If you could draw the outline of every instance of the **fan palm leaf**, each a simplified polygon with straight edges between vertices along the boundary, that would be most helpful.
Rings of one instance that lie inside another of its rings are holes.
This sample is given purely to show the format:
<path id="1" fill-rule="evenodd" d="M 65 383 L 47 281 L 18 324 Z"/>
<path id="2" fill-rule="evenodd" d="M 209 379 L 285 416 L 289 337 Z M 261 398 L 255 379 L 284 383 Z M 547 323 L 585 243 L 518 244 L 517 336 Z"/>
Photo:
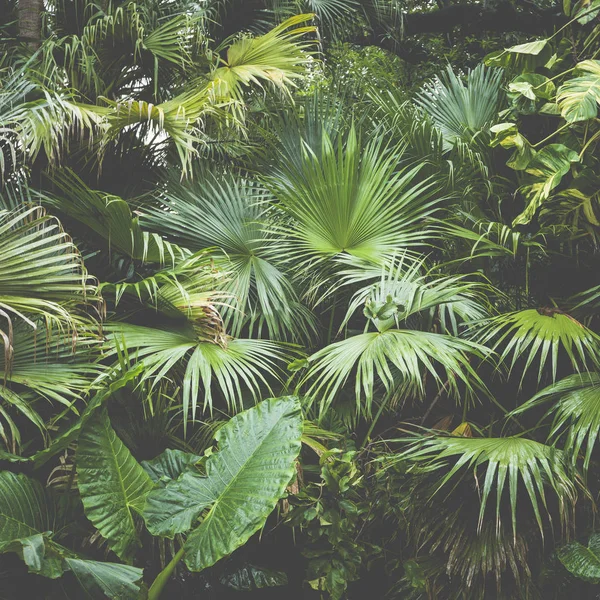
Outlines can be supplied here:
<path id="1" fill-rule="evenodd" d="M 173 377 L 182 385 L 184 423 L 190 412 L 194 420 L 200 399 L 202 406 L 201 410 L 212 412 L 214 404 L 213 391 L 218 390 L 228 409 L 235 412 L 244 409 L 243 399 L 248 395 L 258 401 L 265 390 L 271 393 L 269 380 L 276 381 L 281 379 L 281 366 L 290 359 L 291 349 L 270 341 L 247 339 L 218 339 L 220 343 L 200 337 L 203 332 L 192 328 L 162 329 L 120 323 L 107 325 L 108 337 L 107 356 L 115 356 L 119 346 L 136 358 L 144 367 L 139 383 L 150 380 L 155 385 L 166 377 Z"/>
<path id="2" fill-rule="evenodd" d="M 306 147 L 301 165 L 283 164 L 267 182 L 283 209 L 293 221 L 290 226 L 279 226 L 278 232 L 286 237 L 285 246 L 286 259 L 295 263 L 297 269 L 305 275 L 312 275 L 316 269 L 327 272 L 337 260 L 348 255 L 380 265 L 382 258 L 398 249 L 423 244 L 429 238 L 426 220 L 435 210 L 441 199 L 435 197 L 435 181 L 415 182 L 419 168 L 397 170 L 400 155 L 386 149 L 382 139 L 377 139 L 365 144 L 360 141 L 356 132 L 353 128 L 344 142 L 341 138 L 335 146 L 324 131 L 322 150 L 318 156 Z"/>
<path id="3" fill-rule="evenodd" d="M 253 182 L 228 174 L 220 176 L 205 172 L 196 174 L 194 182 L 180 183 L 172 176 L 158 198 L 163 207 L 145 209 L 142 223 L 173 242 L 195 251 L 213 247 L 219 249 L 215 256 L 229 274 L 229 282 L 219 288 L 232 297 L 222 311 L 224 321 L 233 336 L 238 336 L 244 326 L 260 331 L 264 323 L 270 336 L 276 339 L 284 339 L 288 335 L 294 338 L 306 337 L 310 330 L 311 318 L 306 308 L 301 305 L 289 277 L 269 255 L 270 248 L 276 244 L 276 239 L 265 230 L 264 223 L 269 221 L 271 210 L 269 204 L 270 196 L 266 190 Z"/>
<path id="4" fill-rule="evenodd" d="M 30 422 L 45 436 L 48 423 L 43 415 L 48 415 L 47 405 L 58 405 L 59 411 L 52 410 L 49 418 L 52 425 L 68 412 L 78 413 L 77 403 L 92 387 L 102 370 L 96 363 L 99 353 L 100 340 L 97 331 L 81 328 L 76 332 L 65 332 L 45 330 L 44 324 L 39 318 L 34 321 L 38 334 L 25 323 L 17 323 L 13 331 L 13 343 L 10 353 L 0 353 L 0 436 L 13 453 L 21 443 L 18 414 Z"/>
<path id="5" fill-rule="evenodd" d="M 99 306 L 101 300 L 94 280 L 88 276 L 81 257 L 68 235 L 64 232 L 60 223 L 53 217 L 48 216 L 40 206 L 25 206 L 9 211 L 0 211 L 0 316 L 3 322 L 0 332 L 7 355 L 11 355 L 13 319 L 24 321 L 34 328 L 38 327 L 31 317 L 40 315 L 49 324 L 74 330 L 78 321 L 77 311 L 87 304 Z"/>
<path id="6" fill-rule="evenodd" d="M 412 316 L 422 313 L 428 316 L 430 320 L 437 318 L 443 332 L 459 335 L 459 322 L 466 323 L 481 320 L 488 315 L 486 295 L 491 289 L 462 275 L 445 277 L 426 272 L 425 258 L 413 260 L 405 254 L 391 259 L 380 270 L 380 274 L 377 280 L 360 289 L 352 296 L 348 310 L 342 326 L 363 306 L 365 316 L 369 316 L 380 331 L 395 325 L 397 327 Z"/>
<path id="7" fill-rule="evenodd" d="M 553 416 L 553 421 L 547 441 L 556 445 L 562 439 L 564 452 L 572 457 L 573 462 L 577 461 L 581 451 L 585 445 L 583 471 L 587 474 L 595 445 L 600 435 L 600 374 L 596 372 L 572 375 L 554 383 L 538 393 L 511 413 L 515 415 L 544 404 L 551 403 L 546 415 Z"/>
<path id="8" fill-rule="evenodd" d="M 467 74 L 466 84 L 449 66 L 446 72 L 424 87 L 422 91 L 417 95 L 416 102 L 418 106 L 431 116 L 434 122 L 440 129 L 448 146 L 453 146 L 458 142 L 472 142 L 476 136 L 480 135 L 496 122 L 503 101 L 502 84 L 503 71 L 499 69 L 490 69 L 481 64 Z"/>
<path id="9" fill-rule="evenodd" d="M 577 494 L 572 475 L 567 468 L 563 453 L 559 450 L 532 440 L 519 437 L 491 438 L 439 437 L 421 437 L 407 450 L 391 461 L 406 460 L 430 472 L 442 470 L 447 471 L 443 476 L 434 493 L 447 489 L 448 484 L 465 476 L 466 470 L 472 468 L 476 482 L 478 469 L 485 464 L 485 474 L 480 493 L 479 530 L 483 526 L 487 506 L 493 491 L 496 497 L 495 518 L 497 530 L 500 530 L 503 493 L 508 480 L 509 503 L 513 534 L 516 540 L 517 532 L 517 502 L 519 485 L 524 485 L 542 537 L 543 533 L 542 508 L 551 519 L 545 491 L 552 491 L 558 502 L 560 518 L 564 523 L 569 520 L 569 512 L 575 503 Z"/>
<path id="10" fill-rule="evenodd" d="M 572 368 L 576 371 L 588 370 L 600 360 L 600 337 L 569 315 L 559 310 L 543 308 L 519 311 L 500 315 L 484 322 L 476 336 L 478 343 L 491 344 L 492 349 L 500 351 L 500 363 L 509 363 L 509 374 L 519 359 L 524 357 L 525 361 L 521 377 L 521 385 L 526 374 L 535 361 L 539 362 L 537 377 L 538 384 L 542 379 L 546 368 L 550 367 L 552 379 L 556 380 L 559 358 L 564 355 Z"/>
<path id="11" fill-rule="evenodd" d="M 307 394 L 313 401 L 318 400 L 321 416 L 326 412 L 350 378 L 354 378 L 354 391 L 357 413 L 371 414 L 375 386 L 381 383 L 387 391 L 400 388 L 406 396 L 422 397 L 424 393 L 424 373 L 429 373 L 440 390 L 446 389 L 449 395 L 460 398 L 459 387 L 461 383 L 472 393 L 476 387 L 485 388 L 469 360 L 470 356 L 482 359 L 487 354 L 483 347 L 468 341 L 450 336 L 422 331 L 388 329 L 382 332 L 374 332 L 353 336 L 325 347 L 308 358 L 308 370 L 300 384 L 308 384 Z"/>
<path id="12" fill-rule="evenodd" d="M 217 97 L 231 99 L 239 103 L 243 101 L 243 89 L 251 84 L 261 86 L 265 83 L 269 83 L 288 95 L 296 80 L 300 79 L 311 56 L 306 52 L 310 46 L 309 42 L 300 40 L 316 29 L 312 26 L 298 26 L 312 20 L 313 14 L 301 14 L 289 18 L 263 35 L 255 37 L 245 36 L 232 43 L 227 50 L 226 58 L 222 60 L 222 65 L 214 70 L 211 75 Z"/>

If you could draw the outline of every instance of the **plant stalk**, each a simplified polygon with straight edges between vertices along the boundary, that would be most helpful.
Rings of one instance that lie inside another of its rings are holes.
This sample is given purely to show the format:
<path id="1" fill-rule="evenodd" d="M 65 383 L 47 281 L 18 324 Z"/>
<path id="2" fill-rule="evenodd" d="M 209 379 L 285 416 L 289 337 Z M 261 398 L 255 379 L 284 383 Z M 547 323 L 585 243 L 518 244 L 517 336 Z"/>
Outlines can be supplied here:
<path id="1" fill-rule="evenodd" d="M 148 600 L 159 600 L 161 594 L 164 588 L 174 571 L 177 565 L 184 555 L 184 548 L 182 547 L 175 555 L 169 563 L 157 576 L 151 586 L 148 593 Z"/>

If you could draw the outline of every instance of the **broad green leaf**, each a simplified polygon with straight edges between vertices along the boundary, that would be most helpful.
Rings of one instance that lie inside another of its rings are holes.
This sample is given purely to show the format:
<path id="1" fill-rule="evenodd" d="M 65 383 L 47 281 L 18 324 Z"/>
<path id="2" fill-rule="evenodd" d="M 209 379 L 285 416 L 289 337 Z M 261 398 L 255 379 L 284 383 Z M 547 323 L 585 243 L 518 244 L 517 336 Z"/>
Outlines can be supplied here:
<path id="1" fill-rule="evenodd" d="M 73 558 L 68 558 L 64 561 L 87 593 L 87 597 L 97 600 L 104 600 L 107 596 L 113 600 L 135 600 L 139 598 L 140 590 L 140 584 L 143 574 L 143 569 L 126 565 Z"/>
<path id="2" fill-rule="evenodd" d="M 542 99 L 551 100 L 553 96 L 555 89 L 554 83 L 547 77 L 536 73 L 526 73 L 515 78 L 509 85 L 509 91 L 518 93 L 530 100 Z"/>
<path id="3" fill-rule="evenodd" d="M 146 461 L 142 461 L 141 465 L 155 483 L 162 479 L 175 480 L 183 473 L 194 468 L 194 467 L 202 458 L 200 456 L 174 449 L 166 449 L 165 451 L 152 460 Z"/>
<path id="4" fill-rule="evenodd" d="M 152 480 L 112 429 L 106 409 L 102 409 L 91 416 L 81 429 L 76 456 L 78 484 L 86 515 L 107 541 L 112 550 L 122 559 L 126 561 L 131 560 L 136 550 L 140 546 L 134 519 L 134 512 L 142 513 L 146 495 L 152 488 Z"/>
<path id="5" fill-rule="evenodd" d="M 43 488 L 38 482 L 21 474 L 17 475 L 4 470 L 0 475 L 0 552 L 15 552 L 20 555 L 31 573 L 55 579 L 69 569 L 73 572 L 88 595 L 84 596 L 104 600 L 107 596 L 113 600 L 136 600 L 139 596 L 140 586 L 136 585 L 141 579 L 143 573 L 142 569 L 111 563 L 105 563 L 80 559 L 75 553 L 52 540 L 51 528 L 53 521 Z"/>
<path id="6" fill-rule="evenodd" d="M 22 474 L 18 475 L 8 471 L 1 471 L 0 476 L 0 552 L 15 552 L 21 556 L 30 572 L 56 579 L 62 575 L 61 559 L 56 547 L 49 539 L 52 518 L 49 513 L 43 488 L 38 482 Z"/>
<path id="7" fill-rule="evenodd" d="M 216 433 L 219 451 L 210 456 L 206 463 L 206 476 L 188 471 L 164 488 L 155 489 L 148 495 L 144 515 L 148 528 L 152 534 L 173 538 L 175 534 L 191 530 L 184 547 L 186 564 L 191 571 L 199 571 L 212 565 L 244 543 L 262 526 L 294 474 L 294 461 L 300 450 L 303 421 L 298 399 L 294 397 L 282 397 L 263 401 L 255 407 L 235 416 Z M 199 520 L 205 510 L 209 510 L 199 524 Z"/>
<path id="8" fill-rule="evenodd" d="M 600 583 L 600 534 L 593 534 L 590 538 L 587 547 L 575 541 L 564 546 L 557 551 L 558 558 L 568 571 L 577 577 L 587 582 L 595 584 Z"/>
<path id="9" fill-rule="evenodd" d="M 495 136 L 491 142 L 491 146 L 495 146 L 499 145 L 504 148 L 516 148 L 506 164 L 511 168 L 517 170 L 525 170 L 535 155 L 535 151 L 527 139 L 519 132 L 516 124 L 511 122 L 506 122 L 493 126 L 490 130 Z"/>
<path id="10" fill-rule="evenodd" d="M 579 24 L 584 25 L 593 20 L 597 17 L 600 10 L 600 0 L 595 0 L 592 2 L 585 0 L 581 2 L 578 2 L 575 8 L 576 10 L 574 18 L 576 18 Z"/>
<path id="11" fill-rule="evenodd" d="M 557 101 L 563 117 L 570 123 L 596 118 L 600 101 L 600 61 L 594 60 L 587 60 L 577 64 L 576 73 L 583 73 L 578 77 L 568 80 L 558 88 Z"/>
<path id="12" fill-rule="evenodd" d="M 550 144 L 537 153 L 526 168 L 526 173 L 530 175 L 530 183 L 523 187 L 529 203 L 525 209 L 513 222 L 513 226 L 526 224 L 530 222 L 543 202 L 549 197 L 551 193 L 560 183 L 564 175 L 568 173 L 573 163 L 579 162 L 579 157 L 577 153 L 561 144 Z"/>
<path id="13" fill-rule="evenodd" d="M 552 50 L 549 40 L 544 39 L 519 45 L 500 51 L 493 52 L 484 58 L 485 65 L 507 68 L 523 72 L 533 72 L 537 67 L 545 65 L 551 58 Z"/>

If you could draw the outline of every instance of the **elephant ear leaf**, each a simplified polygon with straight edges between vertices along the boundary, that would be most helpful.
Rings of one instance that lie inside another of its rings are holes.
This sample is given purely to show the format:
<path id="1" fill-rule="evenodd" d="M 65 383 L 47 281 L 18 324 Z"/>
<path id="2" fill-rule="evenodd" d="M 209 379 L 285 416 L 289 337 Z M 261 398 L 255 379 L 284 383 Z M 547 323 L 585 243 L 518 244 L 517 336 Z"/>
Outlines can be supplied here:
<path id="1" fill-rule="evenodd" d="M 106 409 L 102 409 L 89 418 L 81 429 L 76 458 L 77 465 L 78 485 L 86 516 L 107 541 L 111 549 L 124 561 L 130 561 L 140 544 L 133 515 L 142 512 L 146 496 L 153 486 L 152 481 L 147 473 L 117 436 L 111 425 Z"/>
<path id="2" fill-rule="evenodd" d="M 136 600 L 140 594 L 140 583 L 143 573 L 142 569 L 126 565 L 73 558 L 67 558 L 65 562 L 77 579 L 82 588 L 87 592 L 86 598 L 102 600 L 108 597 L 114 600 Z"/>
<path id="3" fill-rule="evenodd" d="M 174 449 L 166 449 L 165 451 L 153 459 L 148 461 L 142 461 L 142 466 L 154 482 L 177 479 L 180 475 L 186 471 L 194 469 L 196 464 L 203 459 L 200 456 Z"/>
<path id="4" fill-rule="evenodd" d="M 148 495 L 144 516 L 151 534 L 169 537 L 191 530 L 184 547 L 185 562 L 190 570 L 199 571 L 211 566 L 243 544 L 262 526 L 284 492 L 295 471 L 295 459 L 300 451 L 303 422 L 299 401 L 295 396 L 265 400 L 255 407 L 236 415 L 216 433 L 219 451 L 210 456 L 206 463 L 206 477 L 194 471 L 186 472 L 163 488 L 155 489 Z M 205 516 L 198 525 L 198 520 L 206 510 Z"/>
<path id="5" fill-rule="evenodd" d="M 577 577 L 587 582 L 595 584 L 600 583 L 600 534 L 595 534 L 591 536 L 587 547 L 576 541 L 568 544 L 559 549 L 557 553 L 559 559 L 568 571 Z"/>
<path id="6" fill-rule="evenodd" d="M 30 572 L 52 578 L 60 577 L 63 572 L 58 546 L 49 540 L 51 518 L 48 512 L 44 490 L 38 482 L 24 475 L 3 471 L 0 475 L 0 552 L 14 552 L 20 555 L 27 566 Z"/>

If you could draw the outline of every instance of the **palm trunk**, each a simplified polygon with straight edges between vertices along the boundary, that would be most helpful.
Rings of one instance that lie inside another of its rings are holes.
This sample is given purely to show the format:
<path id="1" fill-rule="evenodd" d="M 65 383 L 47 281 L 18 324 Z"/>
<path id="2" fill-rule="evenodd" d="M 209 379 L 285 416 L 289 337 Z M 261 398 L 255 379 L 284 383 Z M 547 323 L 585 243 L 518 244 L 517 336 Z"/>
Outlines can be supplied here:
<path id="1" fill-rule="evenodd" d="M 41 43 L 42 25 L 42 17 L 44 9 L 44 0 L 19 0 L 18 5 L 18 13 L 19 35 L 20 39 L 26 42 L 28 46 L 34 50 L 40 47 Z"/>

